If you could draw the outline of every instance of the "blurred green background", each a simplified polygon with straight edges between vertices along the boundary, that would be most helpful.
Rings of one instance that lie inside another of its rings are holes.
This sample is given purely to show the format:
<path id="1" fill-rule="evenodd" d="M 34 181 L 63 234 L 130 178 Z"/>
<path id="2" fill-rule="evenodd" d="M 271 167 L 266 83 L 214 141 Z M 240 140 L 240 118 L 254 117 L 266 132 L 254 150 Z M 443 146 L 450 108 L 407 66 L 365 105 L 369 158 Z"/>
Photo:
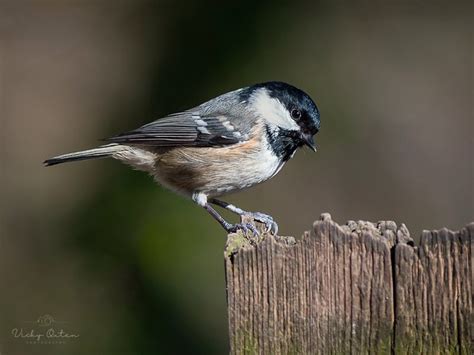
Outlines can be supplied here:
<path id="1" fill-rule="evenodd" d="M 155 185 L 151 178 L 113 161 L 99 160 L 44 169 L 40 162 L 53 155 L 96 146 L 99 139 L 129 130 L 168 113 L 186 109 L 226 91 L 266 80 L 284 80 L 307 91 L 318 104 L 322 115 L 322 128 L 317 138 L 318 154 L 302 149 L 274 180 L 226 199 L 245 209 L 271 213 L 279 223 L 281 235 L 300 236 L 322 212 L 329 212 L 340 224 L 349 219 L 381 220 L 388 219 L 406 223 L 415 238 L 422 229 L 459 228 L 474 218 L 472 87 L 472 6 L 467 2 L 439 1 L 318 1 L 307 2 L 117 1 L 1 1 L 0 6 L 1 207 L 0 240 L 0 354 L 225 354 L 228 350 L 223 253 L 225 234 L 202 208 Z M 48 313 L 80 337 L 65 344 L 28 344 L 12 337 L 11 330 Z"/>

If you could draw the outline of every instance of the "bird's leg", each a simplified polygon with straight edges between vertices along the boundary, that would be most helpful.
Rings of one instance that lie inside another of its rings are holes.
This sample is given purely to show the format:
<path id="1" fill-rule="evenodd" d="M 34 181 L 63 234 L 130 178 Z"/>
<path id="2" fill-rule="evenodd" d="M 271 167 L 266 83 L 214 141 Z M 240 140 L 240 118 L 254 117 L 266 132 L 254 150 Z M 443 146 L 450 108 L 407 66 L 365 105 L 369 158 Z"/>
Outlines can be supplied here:
<path id="1" fill-rule="evenodd" d="M 226 221 L 207 201 L 207 196 L 201 193 L 197 194 L 193 194 L 192 198 L 195 202 L 201 206 L 228 232 L 226 233 L 233 233 L 240 229 L 245 233 L 246 235 L 248 231 L 251 231 L 255 237 L 260 234 L 259 233 L 254 225 L 250 223 L 240 223 L 232 224 Z"/>
<path id="2" fill-rule="evenodd" d="M 255 220 L 264 224 L 265 224 L 267 232 L 271 232 L 276 235 L 278 231 L 278 226 L 271 216 L 260 212 L 251 212 L 245 211 L 233 205 L 223 201 L 213 198 L 209 202 L 216 205 L 224 208 L 228 210 L 241 216 L 246 215 L 244 216 L 249 216 Z"/>

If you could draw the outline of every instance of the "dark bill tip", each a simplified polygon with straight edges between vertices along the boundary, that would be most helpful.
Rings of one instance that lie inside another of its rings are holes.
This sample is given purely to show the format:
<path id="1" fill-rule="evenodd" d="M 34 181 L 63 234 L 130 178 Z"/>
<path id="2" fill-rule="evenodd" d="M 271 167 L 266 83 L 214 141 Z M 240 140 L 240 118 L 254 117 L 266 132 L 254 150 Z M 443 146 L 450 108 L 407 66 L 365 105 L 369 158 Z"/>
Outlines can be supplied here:
<path id="1" fill-rule="evenodd" d="M 302 137 L 304 144 L 309 147 L 309 148 L 315 152 L 317 151 L 317 149 L 314 140 L 313 136 L 309 134 L 303 134 Z"/>

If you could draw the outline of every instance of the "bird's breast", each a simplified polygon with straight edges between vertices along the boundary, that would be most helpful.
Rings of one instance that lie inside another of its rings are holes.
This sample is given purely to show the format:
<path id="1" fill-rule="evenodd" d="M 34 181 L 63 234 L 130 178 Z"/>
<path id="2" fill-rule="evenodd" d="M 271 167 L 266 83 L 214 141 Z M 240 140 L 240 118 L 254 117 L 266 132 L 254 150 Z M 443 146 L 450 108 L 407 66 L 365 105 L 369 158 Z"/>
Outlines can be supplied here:
<path id="1" fill-rule="evenodd" d="M 272 177 L 280 170 L 284 163 L 273 152 L 265 139 L 254 138 L 247 141 L 225 147 L 202 148 L 186 147 L 172 149 L 160 155 L 157 160 L 155 178 L 164 185 L 179 192 L 189 195 L 195 192 L 203 192 L 210 196 L 217 196 L 253 186 Z"/>

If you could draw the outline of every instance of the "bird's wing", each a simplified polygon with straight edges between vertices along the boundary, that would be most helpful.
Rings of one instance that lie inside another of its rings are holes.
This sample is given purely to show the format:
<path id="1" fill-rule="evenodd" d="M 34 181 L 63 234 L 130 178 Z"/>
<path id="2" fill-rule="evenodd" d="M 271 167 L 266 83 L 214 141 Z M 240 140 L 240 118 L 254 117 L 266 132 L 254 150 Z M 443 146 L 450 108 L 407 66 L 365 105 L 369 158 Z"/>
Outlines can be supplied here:
<path id="1" fill-rule="evenodd" d="M 132 131 L 121 134 L 107 139 L 107 141 L 124 144 L 148 145 L 158 147 L 199 146 L 203 147 L 228 145 L 237 143 L 248 139 L 246 132 L 240 132 L 237 127 L 231 123 L 230 117 L 215 113 L 202 113 L 198 110 L 190 110 L 170 115 L 166 117 L 152 122 Z"/>

